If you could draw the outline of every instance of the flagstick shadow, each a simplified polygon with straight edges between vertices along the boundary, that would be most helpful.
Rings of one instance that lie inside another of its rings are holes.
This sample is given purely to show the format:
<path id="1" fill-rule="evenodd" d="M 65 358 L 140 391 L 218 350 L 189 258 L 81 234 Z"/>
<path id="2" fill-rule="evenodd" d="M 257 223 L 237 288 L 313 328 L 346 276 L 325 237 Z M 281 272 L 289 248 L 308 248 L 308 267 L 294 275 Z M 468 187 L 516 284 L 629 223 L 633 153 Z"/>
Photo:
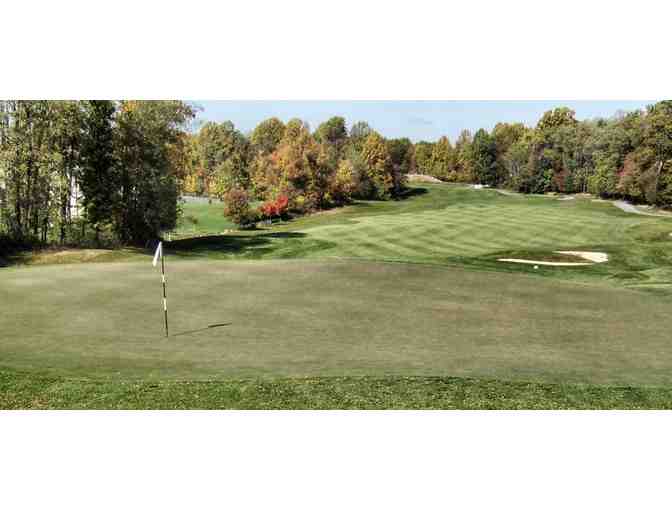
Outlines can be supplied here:
<path id="1" fill-rule="evenodd" d="M 192 334 L 209 330 L 210 329 L 227 326 L 231 325 L 233 323 L 220 323 L 216 324 L 212 324 L 206 327 L 198 329 L 181 332 L 170 335 L 172 337 L 180 336 L 185 335 Z"/>

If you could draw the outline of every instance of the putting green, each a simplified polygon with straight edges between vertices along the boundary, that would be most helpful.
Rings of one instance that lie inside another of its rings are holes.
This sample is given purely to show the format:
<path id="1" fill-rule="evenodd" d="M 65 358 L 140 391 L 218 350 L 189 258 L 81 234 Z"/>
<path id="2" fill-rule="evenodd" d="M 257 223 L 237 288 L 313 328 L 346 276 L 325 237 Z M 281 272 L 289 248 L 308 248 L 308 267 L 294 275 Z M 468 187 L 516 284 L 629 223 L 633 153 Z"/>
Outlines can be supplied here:
<path id="1" fill-rule="evenodd" d="M 610 286 L 577 284 L 532 276 L 419 265 L 354 261 L 172 261 L 167 259 L 171 337 L 163 337 L 160 276 L 148 263 L 108 263 L 0 269 L 0 367 L 85 377 L 136 379 L 203 379 L 258 376 L 407 375 L 446 375 L 546 381 L 662 385 L 672 383 L 672 298 Z"/>

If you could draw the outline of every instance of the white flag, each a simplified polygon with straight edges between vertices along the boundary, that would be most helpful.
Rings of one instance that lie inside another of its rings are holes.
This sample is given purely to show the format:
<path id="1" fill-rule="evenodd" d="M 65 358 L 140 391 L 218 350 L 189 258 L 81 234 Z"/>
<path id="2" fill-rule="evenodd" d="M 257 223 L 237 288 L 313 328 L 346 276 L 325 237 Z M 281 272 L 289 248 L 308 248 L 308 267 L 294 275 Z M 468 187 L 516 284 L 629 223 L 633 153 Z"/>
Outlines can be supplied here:
<path id="1" fill-rule="evenodd" d="M 160 256 L 162 256 L 162 242 L 159 242 L 158 246 L 157 246 L 153 261 L 153 266 L 156 267 L 158 261 Z"/>

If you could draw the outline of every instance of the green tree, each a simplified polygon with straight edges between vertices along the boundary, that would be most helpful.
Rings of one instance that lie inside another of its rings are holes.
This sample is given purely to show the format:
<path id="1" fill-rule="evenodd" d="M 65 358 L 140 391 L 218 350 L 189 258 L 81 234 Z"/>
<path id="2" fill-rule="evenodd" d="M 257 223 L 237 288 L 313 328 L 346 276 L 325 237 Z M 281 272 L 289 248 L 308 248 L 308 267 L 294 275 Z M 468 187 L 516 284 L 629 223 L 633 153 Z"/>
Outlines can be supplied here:
<path id="1" fill-rule="evenodd" d="M 180 170 L 174 166 L 173 150 L 181 145 L 183 131 L 194 115 L 193 107 L 181 101 L 122 101 L 116 118 L 115 143 L 115 158 L 119 166 L 120 198 L 115 209 L 113 225 L 120 240 L 125 243 L 143 244 L 160 236 L 162 231 L 174 228 L 178 215 L 179 182 L 178 178 Z"/>
<path id="2" fill-rule="evenodd" d="M 506 123 L 497 123 L 492 132 L 492 137 L 495 143 L 496 151 L 498 179 L 500 183 L 510 184 L 519 173 L 520 157 L 520 150 L 523 145 L 519 145 L 510 153 L 511 148 L 524 136 L 528 130 L 522 123 L 516 123 L 512 124 Z"/>
<path id="3" fill-rule="evenodd" d="M 94 226 L 96 234 L 96 240 L 99 241 L 99 232 L 102 225 L 110 222 L 118 199 L 119 183 L 117 177 L 117 169 L 114 158 L 114 129 L 113 124 L 116 108 L 114 102 L 107 100 L 94 100 L 83 102 L 83 130 L 81 146 L 79 181 L 83 194 L 83 203 L 87 220 Z"/>
<path id="4" fill-rule="evenodd" d="M 318 126 L 315 132 L 315 137 L 318 142 L 331 144 L 340 147 L 347 140 L 348 134 L 345 124 L 345 119 L 342 117 L 334 116 Z"/>
<path id="5" fill-rule="evenodd" d="M 672 101 L 666 100 L 649 107 L 643 122 L 643 150 L 648 152 L 650 163 L 642 181 L 644 184 L 647 200 L 651 203 L 663 205 L 672 205 L 672 179 L 670 175 L 672 171 Z M 661 180 L 664 185 L 661 192 Z"/>
<path id="6" fill-rule="evenodd" d="M 472 136 L 470 130 L 462 130 L 455 143 L 456 165 L 457 178 L 459 182 L 474 182 L 476 178 L 474 173 L 471 148 L 472 140 Z"/>
<path id="7" fill-rule="evenodd" d="M 496 157 L 496 146 L 492 137 L 483 129 L 479 129 L 475 135 L 471 147 L 472 159 L 475 173 L 479 183 L 492 186 L 498 186 L 498 177 Z"/>
<path id="8" fill-rule="evenodd" d="M 571 126 L 576 125 L 578 121 L 575 118 L 575 112 L 567 107 L 561 107 L 545 112 L 539 121 L 536 127 L 539 131 L 544 132 L 552 131 L 561 126 Z"/>
<path id="9" fill-rule="evenodd" d="M 53 128 L 58 121 L 56 103 L 49 101 L 5 101 L 3 108 L 3 138 L 1 160 L 5 182 L 3 220 L 11 236 L 17 240 L 46 242 L 51 219 L 55 211 L 54 191 L 61 165 L 60 156 L 55 149 L 56 145 Z"/>
<path id="10" fill-rule="evenodd" d="M 415 168 L 414 147 L 411 141 L 407 138 L 400 138 L 396 139 L 391 139 L 387 141 L 391 160 L 396 172 L 402 175 L 404 175 L 415 172 Z"/>
<path id="11" fill-rule="evenodd" d="M 372 128 L 369 125 L 369 124 L 363 121 L 360 121 L 353 124 L 350 130 L 349 137 L 350 143 L 354 146 L 356 150 L 361 151 L 362 147 L 368 136 L 374 132 Z"/>
<path id="12" fill-rule="evenodd" d="M 432 171 L 432 153 L 434 144 L 426 141 L 421 141 L 416 143 L 414 149 L 415 164 L 418 173 L 426 175 L 430 175 Z"/>
<path id="13" fill-rule="evenodd" d="M 210 193 L 221 197 L 230 187 L 246 187 L 248 183 L 249 142 L 235 127 L 229 120 L 221 123 L 209 122 L 202 126 L 196 138 L 195 146 L 196 156 L 196 165 L 194 169 L 204 182 L 200 187 Z"/>
<path id="14" fill-rule="evenodd" d="M 285 126 L 278 118 L 273 117 L 263 121 L 255 127 L 250 137 L 251 144 L 256 152 L 260 152 L 263 154 L 268 154 L 274 151 L 284 136 Z"/>

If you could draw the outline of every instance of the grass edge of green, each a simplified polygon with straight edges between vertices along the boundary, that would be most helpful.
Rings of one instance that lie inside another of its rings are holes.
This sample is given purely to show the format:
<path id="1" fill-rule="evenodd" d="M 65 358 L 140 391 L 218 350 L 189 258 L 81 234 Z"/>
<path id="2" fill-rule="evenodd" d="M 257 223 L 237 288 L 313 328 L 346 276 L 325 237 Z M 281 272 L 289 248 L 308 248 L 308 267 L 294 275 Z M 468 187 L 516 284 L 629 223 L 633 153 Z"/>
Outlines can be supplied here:
<path id="1" fill-rule="evenodd" d="M 398 409 L 475 410 L 582 409 L 589 410 L 640 409 L 672 409 L 672 388 L 507 381 L 472 378 L 429 376 L 369 376 L 233 379 L 201 381 L 104 381 L 45 376 L 0 368 L 0 410 L 59 409 L 174 409 L 287 410 L 310 409 L 383 410 Z"/>

